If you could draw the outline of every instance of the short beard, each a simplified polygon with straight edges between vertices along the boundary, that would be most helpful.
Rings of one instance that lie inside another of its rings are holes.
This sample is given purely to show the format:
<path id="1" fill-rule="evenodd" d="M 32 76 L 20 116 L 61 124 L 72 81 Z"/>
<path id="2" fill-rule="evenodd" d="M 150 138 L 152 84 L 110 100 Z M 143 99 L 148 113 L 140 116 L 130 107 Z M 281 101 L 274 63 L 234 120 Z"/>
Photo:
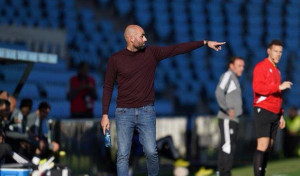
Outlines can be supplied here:
<path id="1" fill-rule="evenodd" d="M 135 47 L 138 51 L 142 50 L 147 46 L 143 45 L 141 46 Z"/>

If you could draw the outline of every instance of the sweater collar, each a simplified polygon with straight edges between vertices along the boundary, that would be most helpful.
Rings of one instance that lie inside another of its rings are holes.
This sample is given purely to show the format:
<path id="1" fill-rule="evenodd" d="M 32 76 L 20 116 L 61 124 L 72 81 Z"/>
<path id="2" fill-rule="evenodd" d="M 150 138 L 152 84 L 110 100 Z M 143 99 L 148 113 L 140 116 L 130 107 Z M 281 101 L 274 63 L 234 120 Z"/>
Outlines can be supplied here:
<path id="1" fill-rule="evenodd" d="M 131 51 L 126 48 L 125 48 L 123 53 L 126 55 L 127 55 L 131 56 L 141 52 L 145 51 L 146 47 L 145 48 L 138 51 L 134 52 Z"/>

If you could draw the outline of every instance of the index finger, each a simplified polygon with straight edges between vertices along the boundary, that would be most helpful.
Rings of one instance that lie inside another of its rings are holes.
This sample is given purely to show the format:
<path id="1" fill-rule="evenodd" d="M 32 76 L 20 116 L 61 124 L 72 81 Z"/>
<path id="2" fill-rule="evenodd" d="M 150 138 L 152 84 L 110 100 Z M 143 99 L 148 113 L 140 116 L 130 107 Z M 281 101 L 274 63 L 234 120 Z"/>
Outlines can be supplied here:
<path id="1" fill-rule="evenodd" d="M 218 42 L 215 44 L 219 45 L 223 45 L 227 43 L 225 42 Z"/>

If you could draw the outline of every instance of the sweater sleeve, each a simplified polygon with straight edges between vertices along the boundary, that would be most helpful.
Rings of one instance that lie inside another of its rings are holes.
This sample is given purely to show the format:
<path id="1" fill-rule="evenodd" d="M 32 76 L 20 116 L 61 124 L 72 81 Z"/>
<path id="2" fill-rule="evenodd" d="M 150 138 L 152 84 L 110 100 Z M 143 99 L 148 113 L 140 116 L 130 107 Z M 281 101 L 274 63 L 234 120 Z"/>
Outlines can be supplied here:
<path id="1" fill-rule="evenodd" d="M 227 104 L 226 103 L 226 91 L 227 91 L 230 80 L 230 74 L 231 73 L 227 72 L 225 74 L 221 76 L 220 80 L 215 91 L 216 98 L 219 106 L 223 111 L 227 112 L 227 111 L 230 107 L 229 108 Z"/>
<path id="2" fill-rule="evenodd" d="M 152 46 L 153 52 L 154 55 L 158 62 L 166 58 L 181 54 L 183 54 L 189 52 L 198 48 L 204 46 L 204 41 L 197 41 L 193 42 L 188 42 L 174 45 L 162 47 L 154 46 Z"/>
<path id="3" fill-rule="evenodd" d="M 274 93 L 280 92 L 279 85 L 271 84 L 268 81 L 265 76 L 266 75 L 265 71 L 261 65 L 257 65 L 254 69 L 253 74 L 253 91 L 258 94 L 268 96 L 266 95 L 270 95 Z"/>
<path id="4" fill-rule="evenodd" d="M 103 89 L 102 106 L 102 114 L 108 114 L 109 107 L 113 90 L 114 86 L 114 83 L 116 79 L 117 73 L 114 63 L 114 60 L 112 56 L 108 61 L 106 73 Z"/>

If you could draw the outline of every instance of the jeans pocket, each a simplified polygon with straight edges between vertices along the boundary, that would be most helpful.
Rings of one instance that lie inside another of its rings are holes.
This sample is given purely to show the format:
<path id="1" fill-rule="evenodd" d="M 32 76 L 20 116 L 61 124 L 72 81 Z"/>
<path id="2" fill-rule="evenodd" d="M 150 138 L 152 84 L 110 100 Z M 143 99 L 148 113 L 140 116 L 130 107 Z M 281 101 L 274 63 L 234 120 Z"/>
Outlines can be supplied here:
<path id="1" fill-rule="evenodd" d="M 155 113 L 155 107 L 153 106 L 148 105 L 150 106 L 145 106 L 143 110 L 144 110 L 145 113 Z"/>
<path id="2" fill-rule="evenodd" d="M 117 115 L 122 114 L 126 113 L 126 108 L 116 108 L 115 114 L 119 114 Z"/>

